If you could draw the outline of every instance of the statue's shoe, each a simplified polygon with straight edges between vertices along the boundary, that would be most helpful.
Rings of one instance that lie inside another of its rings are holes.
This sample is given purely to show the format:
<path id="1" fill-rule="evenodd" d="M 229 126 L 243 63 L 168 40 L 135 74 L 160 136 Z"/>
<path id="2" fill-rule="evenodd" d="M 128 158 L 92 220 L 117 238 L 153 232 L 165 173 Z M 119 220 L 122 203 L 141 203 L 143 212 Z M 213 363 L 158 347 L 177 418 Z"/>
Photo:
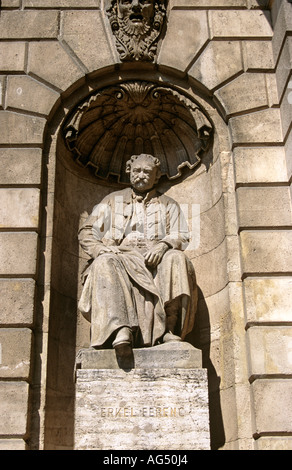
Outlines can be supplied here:
<path id="1" fill-rule="evenodd" d="M 163 336 L 163 341 L 164 343 L 178 341 L 182 341 L 181 337 L 178 336 L 173 334 L 174 333 L 168 332 Z"/>

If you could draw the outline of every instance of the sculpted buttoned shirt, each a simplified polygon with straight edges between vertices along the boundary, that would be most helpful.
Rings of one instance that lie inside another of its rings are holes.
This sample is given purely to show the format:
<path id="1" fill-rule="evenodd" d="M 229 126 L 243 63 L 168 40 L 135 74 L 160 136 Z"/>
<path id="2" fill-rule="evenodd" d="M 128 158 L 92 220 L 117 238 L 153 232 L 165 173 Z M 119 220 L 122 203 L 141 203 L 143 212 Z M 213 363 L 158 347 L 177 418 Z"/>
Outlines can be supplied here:
<path id="1" fill-rule="evenodd" d="M 129 245 L 138 247 L 144 245 L 152 246 L 159 242 L 164 242 L 168 244 L 170 248 L 177 249 L 185 249 L 189 239 L 188 227 L 184 216 L 179 206 L 174 200 L 167 196 L 160 194 L 154 189 L 149 192 L 144 199 L 130 188 L 126 189 L 112 193 L 93 209 L 92 213 L 84 223 L 79 232 L 79 241 L 85 252 L 92 258 L 96 258 L 104 247 L 114 245 L 123 247 Z"/>

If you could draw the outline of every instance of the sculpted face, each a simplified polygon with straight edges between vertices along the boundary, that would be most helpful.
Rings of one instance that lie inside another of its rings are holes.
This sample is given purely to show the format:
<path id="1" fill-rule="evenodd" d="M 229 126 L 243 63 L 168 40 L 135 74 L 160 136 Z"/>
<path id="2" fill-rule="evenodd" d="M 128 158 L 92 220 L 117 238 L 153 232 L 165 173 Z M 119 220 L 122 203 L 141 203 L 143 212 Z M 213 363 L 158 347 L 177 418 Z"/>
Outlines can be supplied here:
<path id="1" fill-rule="evenodd" d="M 149 25 L 154 14 L 154 0 L 118 0 L 118 8 L 119 18 L 123 20 L 129 21 L 133 26 L 137 26 L 143 24 Z"/>
<path id="2" fill-rule="evenodd" d="M 130 181 L 133 188 L 137 191 L 142 193 L 151 190 L 157 181 L 157 167 L 153 161 L 146 156 L 142 155 L 135 160 L 131 165 L 130 174 Z"/>

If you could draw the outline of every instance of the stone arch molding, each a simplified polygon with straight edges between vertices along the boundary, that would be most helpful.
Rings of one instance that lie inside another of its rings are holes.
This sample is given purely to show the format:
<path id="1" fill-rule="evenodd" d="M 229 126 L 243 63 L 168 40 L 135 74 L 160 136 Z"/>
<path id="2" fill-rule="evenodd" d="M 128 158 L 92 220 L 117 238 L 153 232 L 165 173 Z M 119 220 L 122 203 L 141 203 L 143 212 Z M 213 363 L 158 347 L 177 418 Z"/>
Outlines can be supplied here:
<path id="1" fill-rule="evenodd" d="M 169 180 L 174 180 L 180 177 L 184 168 L 194 169 L 200 162 L 204 153 L 208 147 L 213 131 L 212 124 L 198 104 L 171 88 L 150 82 L 135 80 L 108 87 L 93 93 L 80 104 L 70 115 L 64 126 L 64 136 L 67 146 L 77 163 L 84 167 L 89 167 L 96 177 L 106 180 L 114 179 L 119 183 L 128 184 L 128 177 L 125 170 L 127 160 L 134 154 L 141 153 L 149 153 L 155 155 L 161 162 L 162 175 L 166 176 Z"/>

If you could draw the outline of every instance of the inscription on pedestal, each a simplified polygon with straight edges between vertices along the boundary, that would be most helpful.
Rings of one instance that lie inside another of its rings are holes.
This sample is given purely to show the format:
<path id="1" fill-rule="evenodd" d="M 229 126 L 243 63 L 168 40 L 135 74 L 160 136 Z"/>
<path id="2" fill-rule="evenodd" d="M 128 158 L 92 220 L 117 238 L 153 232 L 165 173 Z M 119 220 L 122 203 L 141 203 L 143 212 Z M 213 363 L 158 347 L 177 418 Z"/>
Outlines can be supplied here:
<path id="1" fill-rule="evenodd" d="M 91 370 L 77 370 L 76 391 L 76 418 L 75 449 L 80 450 L 91 449 L 110 450 L 210 450 L 209 431 L 208 393 L 206 371 L 202 369 L 134 369 L 130 371 L 118 370 Z"/>

